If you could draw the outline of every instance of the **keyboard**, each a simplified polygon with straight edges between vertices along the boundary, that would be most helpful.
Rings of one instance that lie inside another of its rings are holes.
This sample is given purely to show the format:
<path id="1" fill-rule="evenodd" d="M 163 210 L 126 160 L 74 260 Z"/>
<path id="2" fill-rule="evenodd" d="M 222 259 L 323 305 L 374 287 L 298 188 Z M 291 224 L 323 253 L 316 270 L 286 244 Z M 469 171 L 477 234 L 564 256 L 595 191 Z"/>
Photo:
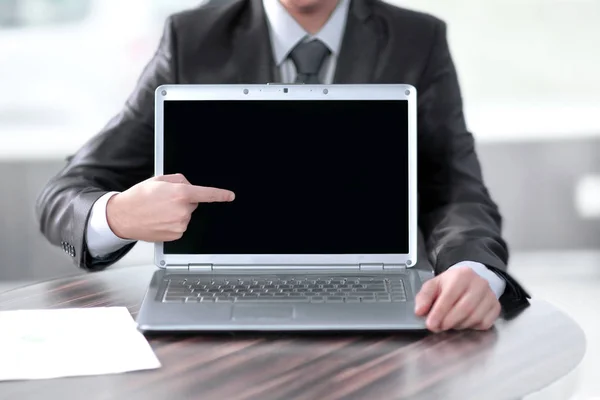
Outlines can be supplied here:
<path id="1" fill-rule="evenodd" d="M 334 277 L 320 276 L 316 277 L 302 276 L 282 276 L 216 277 L 178 276 L 167 276 L 163 284 L 165 289 L 159 293 L 159 299 L 163 302 L 182 302 L 191 303 L 206 302 L 253 303 L 276 302 L 319 303 L 362 303 L 385 302 L 407 302 L 404 283 L 401 278 L 359 277 Z"/>

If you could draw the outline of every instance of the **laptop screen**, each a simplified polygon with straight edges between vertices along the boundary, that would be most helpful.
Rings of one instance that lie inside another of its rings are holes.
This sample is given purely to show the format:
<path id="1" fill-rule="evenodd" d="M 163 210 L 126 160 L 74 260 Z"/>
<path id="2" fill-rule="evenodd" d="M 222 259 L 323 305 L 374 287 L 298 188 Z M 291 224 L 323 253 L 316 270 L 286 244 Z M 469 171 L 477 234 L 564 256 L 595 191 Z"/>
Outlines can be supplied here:
<path id="1" fill-rule="evenodd" d="M 407 254 L 409 249 L 408 120 L 408 102 L 399 100 L 369 101 L 352 100 L 220 101 L 164 101 L 164 174 L 182 173 L 194 185 L 218 187 L 234 191 L 237 196 L 232 203 L 200 204 L 194 213 L 186 231 L 180 240 L 164 243 L 164 254 Z"/>

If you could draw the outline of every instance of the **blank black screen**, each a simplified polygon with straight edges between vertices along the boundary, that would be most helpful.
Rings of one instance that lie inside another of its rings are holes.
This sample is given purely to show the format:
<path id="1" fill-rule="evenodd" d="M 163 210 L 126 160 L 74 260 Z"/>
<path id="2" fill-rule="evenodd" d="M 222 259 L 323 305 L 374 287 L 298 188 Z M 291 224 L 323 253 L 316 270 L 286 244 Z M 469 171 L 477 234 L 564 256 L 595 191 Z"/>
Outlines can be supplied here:
<path id="1" fill-rule="evenodd" d="M 200 204 L 194 213 L 187 230 L 181 239 L 163 244 L 165 254 L 384 254 L 408 252 L 408 106 L 406 101 L 301 101 L 166 101 L 164 105 L 164 174 L 183 173 L 193 185 L 218 187 L 235 191 L 236 197 L 232 203 Z"/>

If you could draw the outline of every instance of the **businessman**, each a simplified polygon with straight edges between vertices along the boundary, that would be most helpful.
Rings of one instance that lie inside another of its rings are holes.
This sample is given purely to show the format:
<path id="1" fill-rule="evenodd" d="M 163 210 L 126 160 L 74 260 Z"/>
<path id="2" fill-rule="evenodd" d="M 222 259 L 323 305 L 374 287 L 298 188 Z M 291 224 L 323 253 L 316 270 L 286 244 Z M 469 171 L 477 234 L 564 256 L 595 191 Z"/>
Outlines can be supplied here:
<path id="1" fill-rule="evenodd" d="M 415 313 L 426 318 L 428 328 L 433 331 L 453 329 L 490 329 L 501 312 L 521 309 L 528 304 L 528 293 L 507 273 L 508 249 L 501 236 L 501 217 L 483 182 L 472 136 L 465 126 L 459 85 L 447 42 L 445 23 L 431 16 L 392 6 L 377 0 L 230 0 L 213 2 L 207 6 L 177 14 L 168 19 L 160 44 L 122 110 L 105 128 L 78 151 L 59 174 L 48 183 L 38 199 L 37 210 L 42 231 L 51 243 L 62 246 L 78 266 L 90 271 L 102 270 L 125 255 L 137 241 L 172 241 L 182 236 L 194 210 L 204 202 L 234 201 L 235 194 L 224 189 L 192 186 L 183 175 L 153 176 L 153 145 L 154 89 L 161 84 L 245 84 L 275 82 L 334 83 L 405 83 L 414 85 L 418 91 L 419 228 L 423 238 L 421 245 L 437 276 L 426 283 L 417 297 Z M 199 127 L 199 134 L 212 134 Z"/>

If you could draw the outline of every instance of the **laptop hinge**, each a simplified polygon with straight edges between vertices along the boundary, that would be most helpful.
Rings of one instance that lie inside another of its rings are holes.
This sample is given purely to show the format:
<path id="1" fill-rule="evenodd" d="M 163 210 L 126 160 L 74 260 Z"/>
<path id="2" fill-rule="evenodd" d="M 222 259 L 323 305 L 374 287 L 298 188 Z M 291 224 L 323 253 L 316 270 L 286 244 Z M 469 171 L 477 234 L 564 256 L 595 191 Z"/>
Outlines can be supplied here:
<path id="1" fill-rule="evenodd" d="M 359 270 L 378 271 L 394 269 L 401 269 L 406 268 L 406 265 L 402 264 L 394 264 L 374 263 L 367 263 L 363 264 L 359 264 Z"/>
<path id="2" fill-rule="evenodd" d="M 368 270 L 379 271 L 384 269 L 384 264 L 382 263 L 366 263 L 364 264 L 359 264 L 359 269 L 362 270 Z"/>
<path id="3" fill-rule="evenodd" d="M 188 264 L 188 270 L 193 271 L 212 271 L 213 269 L 213 264 Z"/>
<path id="4" fill-rule="evenodd" d="M 169 264 L 164 267 L 164 268 L 168 270 L 188 270 L 188 266 L 183 264 Z"/>

